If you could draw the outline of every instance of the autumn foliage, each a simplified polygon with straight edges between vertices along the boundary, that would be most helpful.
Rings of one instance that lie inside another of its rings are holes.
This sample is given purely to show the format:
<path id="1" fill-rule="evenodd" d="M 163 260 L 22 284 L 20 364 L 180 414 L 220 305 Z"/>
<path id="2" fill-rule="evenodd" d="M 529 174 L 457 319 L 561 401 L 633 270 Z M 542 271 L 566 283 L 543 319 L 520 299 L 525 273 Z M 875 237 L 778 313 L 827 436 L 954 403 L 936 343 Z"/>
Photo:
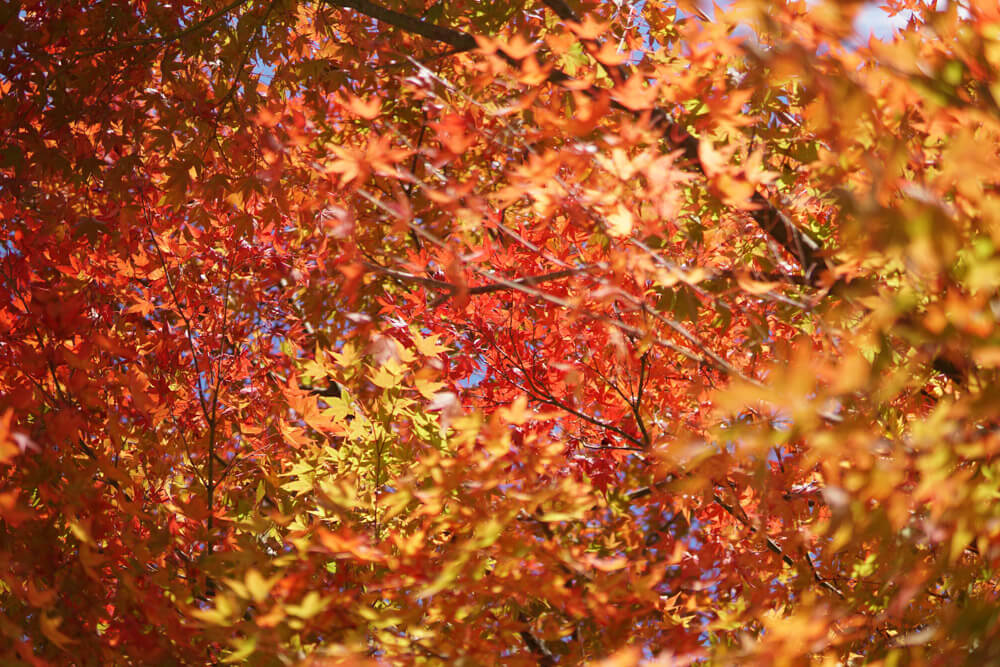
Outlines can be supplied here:
<path id="1" fill-rule="evenodd" d="M 996 664 L 1000 655 L 1000 333 L 1000 16 L 993 3 L 886 0 L 883 11 L 910 20 L 891 40 L 860 39 L 852 24 L 863 3 L 743 0 L 706 14 L 692 1 L 250 0 L 25 0 L 0 7 L 0 642 L 5 664 L 581 664 Z"/>

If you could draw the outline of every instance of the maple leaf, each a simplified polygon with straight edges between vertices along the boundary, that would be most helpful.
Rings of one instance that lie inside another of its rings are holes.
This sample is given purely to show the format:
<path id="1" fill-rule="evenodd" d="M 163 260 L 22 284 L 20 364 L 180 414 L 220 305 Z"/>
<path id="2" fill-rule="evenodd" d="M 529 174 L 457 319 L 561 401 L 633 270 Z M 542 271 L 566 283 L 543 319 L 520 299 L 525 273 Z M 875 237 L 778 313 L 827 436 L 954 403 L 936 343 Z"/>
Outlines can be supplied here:
<path id="1" fill-rule="evenodd" d="M 916 647 L 927 662 L 995 663 L 997 562 L 995 379 L 1000 360 L 1000 202 L 998 10 L 990 3 L 887 2 L 884 9 L 908 20 L 890 40 L 851 34 L 865 2 L 723 3 L 709 17 L 696 2 L 388 3 L 106 3 L 36 0 L 4 19 L 0 68 L 0 298 L 0 623 L 12 661 L 47 665 L 77 654 L 96 664 L 285 664 L 325 655 L 348 662 L 552 664 L 876 662 Z"/>
<path id="2" fill-rule="evenodd" d="M 334 146 L 333 151 L 336 157 L 328 162 L 326 173 L 339 175 L 339 185 L 344 186 L 354 181 L 364 181 L 370 172 L 370 167 L 364 152 L 354 149 L 346 149 Z"/>
<path id="3" fill-rule="evenodd" d="M 610 42 L 604 42 L 599 49 L 594 55 L 595 59 L 604 65 L 615 67 L 628 61 L 629 57 L 628 53 L 619 50 L 615 45 Z"/>
<path id="4" fill-rule="evenodd" d="M 634 111 L 639 111 L 650 109 L 654 104 L 659 94 L 659 84 L 655 82 L 650 82 L 638 73 L 633 73 L 622 85 L 615 88 L 612 94 L 613 99 L 628 109 Z"/>
<path id="5" fill-rule="evenodd" d="M 614 237 L 623 237 L 627 236 L 632 232 L 634 225 L 634 216 L 624 205 L 620 204 L 607 216 L 608 228 L 608 233 Z"/>
<path id="6" fill-rule="evenodd" d="M 351 94 L 347 94 L 343 100 L 344 105 L 353 113 L 362 118 L 368 120 L 373 120 L 379 116 L 381 111 L 381 100 L 375 96 L 367 102 Z"/>
<path id="7" fill-rule="evenodd" d="M 580 40 L 594 40 L 604 35 L 609 28 L 609 24 L 596 20 L 594 16 L 589 14 L 584 16 L 582 22 L 569 22 L 568 26 L 576 35 Z"/>

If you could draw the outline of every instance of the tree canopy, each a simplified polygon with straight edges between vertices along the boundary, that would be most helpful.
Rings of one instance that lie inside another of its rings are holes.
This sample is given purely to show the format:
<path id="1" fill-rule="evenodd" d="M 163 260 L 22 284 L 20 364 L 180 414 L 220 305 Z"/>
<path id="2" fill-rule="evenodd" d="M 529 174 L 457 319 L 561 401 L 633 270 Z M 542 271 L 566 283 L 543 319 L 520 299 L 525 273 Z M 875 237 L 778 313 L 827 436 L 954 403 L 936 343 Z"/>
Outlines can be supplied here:
<path id="1" fill-rule="evenodd" d="M 692 0 L 524 0 L 486 3 L 467 0 L 19 0 L 0 10 L 0 647 L 12 664 L 544 664 L 908 664 L 1000 661 L 1000 461 L 1000 152 L 1000 12 L 978 3 L 885 0 L 884 11 L 909 21 L 890 40 L 860 39 L 852 24 L 865 2 L 738 0 L 707 14 Z"/>

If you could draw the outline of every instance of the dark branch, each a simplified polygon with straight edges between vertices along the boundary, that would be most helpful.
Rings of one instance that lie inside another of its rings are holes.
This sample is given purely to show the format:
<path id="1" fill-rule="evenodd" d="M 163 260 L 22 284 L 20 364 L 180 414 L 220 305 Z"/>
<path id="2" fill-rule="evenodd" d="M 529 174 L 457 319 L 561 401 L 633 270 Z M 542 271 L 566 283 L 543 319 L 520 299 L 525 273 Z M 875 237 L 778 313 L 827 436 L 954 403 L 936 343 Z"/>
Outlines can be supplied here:
<path id="1" fill-rule="evenodd" d="M 734 518 L 742 524 L 753 534 L 758 533 L 758 529 L 749 522 L 745 516 L 743 516 L 731 506 L 721 499 L 718 494 L 713 494 L 713 501 Z M 767 548 L 779 556 L 785 564 L 792 567 L 796 567 L 796 561 L 785 553 L 777 543 L 770 536 L 765 536 L 765 543 Z M 813 564 L 809 560 L 809 565 L 812 570 L 815 579 L 818 585 L 839 597 L 844 600 L 845 596 L 841 591 L 824 579 L 820 577 L 813 567 Z"/>
<path id="2" fill-rule="evenodd" d="M 822 257 L 822 247 L 814 238 L 794 225 L 788 217 L 759 193 L 755 193 L 751 201 L 758 208 L 750 214 L 760 228 L 799 262 L 808 283 L 816 285 L 828 264 Z M 327 5 L 351 9 L 411 33 L 449 45 L 458 53 L 478 48 L 474 36 L 464 32 L 427 22 L 415 17 L 388 9 L 367 0 L 322 0 Z M 683 150 L 684 155 L 703 173 L 703 169 L 698 154 L 698 140 L 676 124 L 663 109 L 654 109 L 652 115 L 655 122 L 662 125 L 664 135 Z M 577 17 L 563 0 L 544 0 L 546 4 L 563 20 L 578 21 Z M 553 69 L 547 79 L 552 83 L 561 83 L 572 79 L 563 72 Z M 614 107 L 635 115 L 641 114 L 612 101 Z M 628 72 L 620 65 L 616 72 L 622 81 Z M 505 57 L 515 65 L 517 60 Z M 584 91 L 596 95 L 597 90 Z"/>
<path id="3" fill-rule="evenodd" d="M 523 630 L 519 632 L 522 639 L 531 652 L 537 657 L 537 664 L 546 666 L 556 665 L 556 661 L 555 657 L 544 643 L 530 632 L 530 630 Z M 519 615 L 519 620 L 526 625 L 528 625 L 528 618 L 522 611 Z"/>
<path id="4" fill-rule="evenodd" d="M 579 19 L 573 10 L 568 6 L 564 0 L 543 0 L 543 4 L 548 7 L 562 19 L 565 21 L 572 21 L 578 23 Z"/>
<path id="5" fill-rule="evenodd" d="M 478 45 L 474 37 L 465 32 L 427 22 L 415 17 L 392 10 L 386 8 L 367 0 L 321 0 L 322 3 L 330 6 L 351 9 L 410 33 L 422 36 L 428 39 L 446 44 L 452 47 L 456 53 L 470 51 L 476 49 Z"/>

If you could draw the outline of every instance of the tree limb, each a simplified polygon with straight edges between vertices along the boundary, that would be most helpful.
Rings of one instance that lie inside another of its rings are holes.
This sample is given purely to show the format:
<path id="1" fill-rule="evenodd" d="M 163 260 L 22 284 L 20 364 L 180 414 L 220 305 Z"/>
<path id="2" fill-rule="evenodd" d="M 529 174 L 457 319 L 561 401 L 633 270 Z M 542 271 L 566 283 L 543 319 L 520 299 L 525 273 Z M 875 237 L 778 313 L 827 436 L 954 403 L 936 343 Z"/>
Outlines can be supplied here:
<path id="1" fill-rule="evenodd" d="M 539 665 L 548 666 L 555 665 L 556 661 L 555 657 L 544 643 L 544 642 L 533 635 L 529 629 L 519 631 L 519 634 L 528 648 L 537 658 Z M 523 612 L 519 612 L 518 619 L 526 625 L 530 625 L 527 617 Z"/>
<path id="2" fill-rule="evenodd" d="M 386 8 L 367 0 L 320 0 L 322 4 L 341 8 L 352 9 L 370 17 L 398 28 L 406 32 L 419 35 L 428 39 L 446 44 L 452 47 L 456 53 L 474 50 L 479 46 L 473 36 L 465 32 L 431 23 L 409 15 Z"/>

